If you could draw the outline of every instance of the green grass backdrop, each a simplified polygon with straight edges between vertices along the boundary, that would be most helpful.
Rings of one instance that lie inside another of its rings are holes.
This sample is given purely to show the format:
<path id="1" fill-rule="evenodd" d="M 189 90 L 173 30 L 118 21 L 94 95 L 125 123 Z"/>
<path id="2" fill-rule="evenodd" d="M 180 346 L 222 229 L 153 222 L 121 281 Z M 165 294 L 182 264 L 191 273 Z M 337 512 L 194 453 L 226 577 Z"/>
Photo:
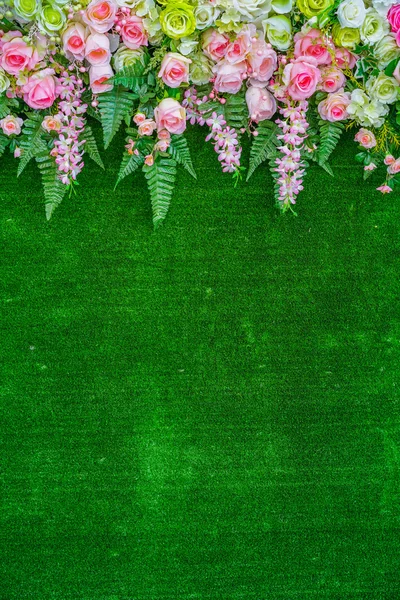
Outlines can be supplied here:
<path id="1" fill-rule="evenodd" d="M 0 600 L 393 600 L 400 598 L 400 424 L 399 401 L 400 321 L 400 196 L 375 193 L 382 179 L 375 173 L 365 185 L 353 158 L 356 150 L 349 140 L 340 144 L 333 158 L 334 180 L 317 167 L 311 167 L 297 206 L 299 217 L 280 216 L 274 207 L 269 169 L 260 167 L 249 183 L 233 188 L 230 177 L 222 174 L 211 146 L 203 144 L 204 131 L 190 135 L 198 182 L 181 172 L 167 222 L 154 234 L 144 176 L 129 177 L 113 192 L 123 140 L 120 135 L 106 155 L 106 173 L 92 163 L 80 178 L 79 195 L 65 200 L 49 224 L 45 220 L 38 171 L 33 163 L 16 182 L 16 160 L 4 158 L 0 174 L 1 272 L 1 402 L 0 439 L 1 523 Z"/>

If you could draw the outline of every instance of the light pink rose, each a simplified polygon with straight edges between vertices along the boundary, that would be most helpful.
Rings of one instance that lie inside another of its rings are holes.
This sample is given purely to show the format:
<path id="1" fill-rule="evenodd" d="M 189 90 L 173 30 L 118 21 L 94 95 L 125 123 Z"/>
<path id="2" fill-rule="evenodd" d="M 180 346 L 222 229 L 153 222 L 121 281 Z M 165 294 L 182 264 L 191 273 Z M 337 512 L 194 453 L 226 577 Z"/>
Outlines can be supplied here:
<path id="1" fill-rule="evenodd" d="M 133 117 L 133 121 L 134 121 L 136 125 L 140 125 L 142 123 L 146 120 L 146 115 L 143 113 L 138 113 Z"/>
<path id="2" fill-rule="evenodd" d="M 256 82 L 265 83 L 269 81 L 277 67 L 277 55 L 269 43 L 268 45 L 263 39 L 258 39 L 253 42 L 249 53 L 247 57 L 248 70 L 252 85 Z"/>
<path id="3" fill-rule="evenodd" d="M 318 65 L 329 65 L 332 60 L 328 50 L 328 42 L 324 39 L 321 31 L 317 29 L 312 29 L 305 33 L 299 32 L 294 37 L 295 44 L 294 53 L 295 58 L 302 56 L 311 57 L 315 59 Z M 333 49 L 333 45 L 329 46 Z"/>
<path id="4" fill-rule="evenodd" d="M 144 161 L 147 166 L 152 166 L 154 163 L 154 158 L 152 154 L 148 154 L 150 155 L 146 155 Z"/>
<path id="5" fill-rule="evenodd" d="M 67 55 L 71 55 L 71 58 L 81 61 L 84 59 L 85 48 L 85 44 L 88 32 L 85 26 L 80 23 L 72 23 L 64 32 L 62 36 L 63 48 Z"/>
<path id="6" fill-rule="evenodd" d="M 394 175 L 400 172 L 400 158 L 398 158 L 390 165 L 389 165 L 387 170 L 389 174 Z"/>
<path id="7" fill-rule="evenodd" d="M 215 89 L 219 92 L 232 94 L 236 94 L 241 88 L 243 81 L 246 77 L 247 65 L 245 61 L 241 62 L 242 63 L 230 64 L 223 61 L 214 66 L 213 70 L 216 75 L 214 85 Z"/>
<path id="8" fill-rule="evenodd" d="M 153 133 L 157 127 L 157 125 L 155 121 L 151 119 L 145 119 L 138 127 L 138 132 L 140 136 L 149 136 L 153 134 Z"/>
<path id="9" fill-rule="evenodd" d="M 170 145 L 170 141 L 168 140 L 161 140 L 157 141 L 154 147 L 154 149 L 162 152 L 166 152 L 166 151 Z"/>
<path id="10" fill-rule="evenodd" d="M 389 193 L 393 191 L 391 187 L 385 184 L 379 187 L 375 189 L 378 191 L 379 191 L 383 194 Z"/>
<path id="11" fill-rule="evenodd" d="M 57 115 L 51 116 L 53 115 L 49 115 L 44 118 L 42 122 L 42 127 L 48 132 L 55 131 L 59 131 L 61 128 L 61 120 L 59 116 Z"/>
<path id="12" fill-rule="evenodd" d="M 318 111 L 322 119 L 332 122 L 344 120 L 348 118 L 347 108 L 350 103 L 351 99 L 350 93 L 346 92 L 342 89 L 337 92 L 328 95 L 326 99 L 320 102 L 318 106 Z"/>
<path id="13" fill-rule="evenodd" d="M 4 134 L 8 136 L 13 135 L 18 135 L 21 131 L 21 127 L 23 123 L 23 119 L 10 115 L 9 115 L 4 118 L 0 120 L 0 126 Z"/>
<path id="14" fill-rule="evenodd" d="M 220 60 L 225 56 L 229 43 L 229 38 L 225 34 L 219 33 L 216 29 L 210 28 L 203 33 L 202 38 L 202 48 L 205 54 L 212 60 L 216 62 Z"/>
<path id="15" fill-rule="evenodd" d="M 246 100 L 251 120 L 258 123 L 258 122 L 271 119 L 276 111 L 276 101 L 274 97 L 267 89 L 256 86 L 250 86 L 246 93 Z"/>
<path id="16" fill-rule="evenodd" d="M 39 110 L 50 107 L 54 102 L 56 98 L 62 89 L 54 75 L 55 71 L 52 69 L 46 68 L 30 76 L 26 84 L 22 85 L 23 99 L 31 108 Z"/>
<path id="17" fill-rule="evenodd" d="M 109 63 L 111 58 L 110 46 L 110 42 L 108 36 L 104 34 L 95 33 L 90 35 L 89 35 L 86 41 L 85 53 L 85 57 L 92 66 L 101 65 Z"/>
<path id="18" fill-rule="evenodd" d="M 387 19 L 390 23 L 392 32 L 396 33 L 399 31 L 400 27 L 400 4 L 395 4 L 390 7 L 390 8 L 387 14 Z"/>
<path id="19" fill-rule="evenodd" d="M 165 129 L 163 129 L 158 131 L 158 136 L 159 140 L 165 140 L 169 141 L 171 138 L 170 132 Z"/>
<path id="20" fill-rule="evenodd" d="M 112 0 L 92 0 L 88 6 L 82 17 L 84 22 L 93 30 L 98 33 L 105 33 L 111 29 L 114 23 L 117 10 L 117 4 Z"/>
<path id="21" fill-rule="evenodd" d="M 15 37 L 11 41 L 4 43 L 2 49 L 1 66 L 8 74 L 17 75 L 23 70 L 31 71 L 39 61 L 39 55 L 36 49 L 29 45 L 19 37 Z"/>
<path id="22" fill-rule="evenodd" d="M 345 48 L 335 48 L 335 58 L 337 66 L 342 69 L 346 69 L 347 68 L 352 69 L 355 65 L 357 57 Z"/>
<path id="23" fill-rule="evenodd" d="M 231 42 L 228 46 L 224 57 L 226 61 L 232 64 L 242 62 L 245 58 L 251 47 L 250 37 L 246 34 L 242 34 L 237 37 L 235 41 Z"/>
<path id="24" fill-rule="evenodd" d="M 110 64 L 105 64 L 103 65 L 99 65 L 91 66 L 89 72 L 90 84 L 92 92 L 95 94 L 103 93 L 109 91 L 113 88 L 113 84 L 105 82 L 113 76 L 113 71 Z"/>
<path id="25" fill-rule="evenodd" d="M 384 159 L 384 164 L 387 166 L 393 164 L 395 161 L 395 159 L 393 155 L 386 155 Z"/>
<path id="26" fill-rule="evenodd" d="M 120 33 L 123 41 L 126 46 L 131 49 L 137 49 L 142 46 L 148 46 L 148 36 L 146 31 L 144 27 L 143 20 L 136 15 L 133 15 L 125 19 L 126 23 L 122 25 Z"/>
<path id="27" fill-rule="evenodd" d="M 170 134 L 181 134 L 186 128 L 186 109 L 180 105 L 179 102 L 172 98 L 164 98 L 154 110 L 154 115 L 158 131 L 166 129 Z"/>
<path id="28" fill-rule="evenodd" d="M 343 71 L 336 67 L 332 66 L 327 66 L 320 69 L 322 78 L 319 85 L 319 89 L 329 93 L 332 93 L 337 91 L 345 85 L 346 79 Z"/>
<path id="29" fill-rule="evenodd" d="M 317 85 L 322 78 L 315 59 L 311 57 L 299 57 L 285 66 L 283 74 L 283 81 L 286 86 L 290 97 L 295 100 L 303 100 L 308 98 L 315 92 Z"/>
<path id="30" fill-rule="evenodd" d="M 363 128 L 361 128 L 357 133 L 355 136 L 354 140 L 360 144 L 362 146 L 367 149 L 368 149 L 372 148 L 376 146 L 376 139 L 374 134 L 370 130 Z"/>
<path id="31" fill-rule="evenodd" d="M 162 78 L 163 82 L 168 86 L 172 88 L 178 88 L 183 83 L 189 83 L 189 66 L 192 61 L 188 58 L 178 53 L 170 52 L 165 55 L 162 61 L 160 70 L 158 74 L 158 77 Z"/>

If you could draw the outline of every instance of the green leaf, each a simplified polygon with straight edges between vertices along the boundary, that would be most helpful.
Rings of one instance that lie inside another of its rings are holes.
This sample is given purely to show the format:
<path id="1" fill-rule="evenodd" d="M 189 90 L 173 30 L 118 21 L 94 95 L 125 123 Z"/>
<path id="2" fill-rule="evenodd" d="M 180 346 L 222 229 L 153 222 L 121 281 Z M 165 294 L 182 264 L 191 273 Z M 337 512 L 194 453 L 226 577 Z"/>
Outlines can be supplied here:
<path id="1" fill-rule="evenodd" d="M 149 60 L 148 54 L 144 54 L 141 60 L 137 60 L 133 65 L 124 68 L 109 79 L 109 82 L 115 85 L 121 85 L 129 89 L 138 94 L 140 93 L 141 88 L 148 80 L 148 76 L 144 74 L 145 69 Z"/>
<path id="2" fill-rule="evenodd" d="M 254 139 L 250 151 L 250 158 L 249 169 L 246 181 L 248 181 L 258 166 L 263 162 L 268 159 L 270 155 L 275 153 L 276 147 L 279 143 L 279 141 L 276 136 L 279 131 L 278 126 L 272 121 L 263 121 L 259 126 L 257 130 L 258 134 Z"/>
<path id="3" fill-rule="evenodd" d="M 327 173 L 333 177 L 334 177 L 334 173 L 332 169 L 332 168 L 328 162 L 326 162 L 321 165 L 320 165 Z"/>
<path id="4" fill-rule="evenodd" d="M 339 141 L 344 129 L 343 123 L 339 122 L 330 122 L 321 119 L 319 122 L 320 138 L 320 142 L 318 150 L 318 163 L 321 167 L 327 162 L 332 153 L 335 149 Z"/>
<path id="5" fill-rule="evenodd" d="M 223 106 L 223 113 L 228 126 L 237 129 L 246 128 L 248 121 L 248 109 L 245 97 L 245 92 L 241 91 L 234 95 L 230 95 L 226 98 L 226 102 Z"/>
<path id="6" fill-rule="evenodd" d="M 120 182 L 126 177 L 137 170 L 144 163 L 144 159 L 142 154 L 137 155 L 133 154 L 130 155 L 126 150 L 123 155 L 120 167 L 117 181 L 114 188 L 115 189 Z"/>
<path id="7" fill-rule="evenodd" d="M 196 173 L 194 169 L 188 144 L 186 138 L 182 135 L 172 135 L 170 145 L 168 149 L 169 153 L 176 162 L 184 167 L 194 179 L 198 179 Z"/>
<path id="8" fill-rule="evenodd" d="M 395 69 L 399 60 L 399 59 L 397 56 L 395 59 L 390 62 L 389 63 L 386 67 L 384 72 L 385 74 L 386 75 L 392 77 Z"/>
<path id="9" fill-rule="evenodd" d="M 105 168 L 101 157 L 98 148 L 97 143 L 92 130 L 90 126 L 86 125 L 84 131 L 82 135 L 85 140 L 84 148 L 87 153 L 92 160 L 99 166 L 103 169 Z"/>
<path id="10" fill-rule="evenodd" d="M 45 153 L 35 158 L 40 171 L 43 185 L 45 201 L 46 217 L 49 221 L 55 209 L 62 202 L 68 187 L 59 180 L 59 172 L 54 158 Z"/>
<path id="11" fill-rule="evenodd" d="M 22 152 L 17 172 L 17 176 L 19 177 L 31 159 L 41 154 L 46 151 L 47 147 L 46 141 L 42 138 L 45 134 L 41 124 L 42 124 L 43 116 L 39 113 L 31 113 L 28 118 L 24 122 L 22 136 L 20 141 L 20 145 Z"/>
<path id="12" fill-rule="evenodd" d="M 172 196 L 177 173 L 176 162 L 173 158 L 158 156 L 154 163 L 151 167 L 146 167 L 144 171 L 148 186 L 152 205 L 153 217 L 153 223 L 155 230 L 163 221 L 167 214 Z"/>
<path id="13" fill-rule="evenodd" d="M 111 91 L 103 93 L 98 96 L 99 107 L 103 129 L 104 141 L 104 147 L 107 148 L 110 144 L 114 136 L 119 129 L 122 122 L 126 116 L 130 114 L 133 109 L 133 102 L 135 97 L 132 93 L 122 89 L 120 86 L 116 86 Z"/>
<path id="14" fill-rule="evenodd" d="M 6 136 L 1 133 L 0 134 L 0 156 L 2 156 L 3 155 L 6 148 L 10 142 L 10 139 Z"/>

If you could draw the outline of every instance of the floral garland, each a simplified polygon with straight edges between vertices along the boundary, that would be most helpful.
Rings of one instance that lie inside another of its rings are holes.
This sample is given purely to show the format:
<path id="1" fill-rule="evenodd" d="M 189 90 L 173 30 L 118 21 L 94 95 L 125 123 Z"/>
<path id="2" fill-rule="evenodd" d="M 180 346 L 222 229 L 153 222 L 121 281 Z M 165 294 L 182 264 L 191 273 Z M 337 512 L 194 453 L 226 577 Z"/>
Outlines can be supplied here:
<path id="1" fill-rule="evenodd" d="M 275 202 L 283 212 L 294 208 L 309 162 L 313 160 L 333 176 L 329 160 L 344 130 L 355 128 L 354 138 L 360 148 L 355 158 L 363 167 L 364 180 L 378 167 L 384 172 L 378 191 L 389 194 L 400 181 L 400 0 L 85 0 L 0 0 L 0 155 L 8 148 L 19 161 L 18 176 L 33 159 L 41 171 L 48 219 L 68 191 L 73 191 L 86 156 L 105 168 L 91 124 L 94 119 L 101 123 L 105 150 L 124 123 L 127 136 L 123 149 L 117 183 L 138 169 L 144 170 L 152 205 L 154 226 L 164 221 L 173 192 L 178 165 L 196 177 L 185 133 L 188 124 L 207 127 L 206 141 L 213 145 L 222 169 L 237 181 L 243 174 L 241 138 L 246 135 L 252 139 L 247 180 L 261 163 L 267 162 L 275 182 Z"/>

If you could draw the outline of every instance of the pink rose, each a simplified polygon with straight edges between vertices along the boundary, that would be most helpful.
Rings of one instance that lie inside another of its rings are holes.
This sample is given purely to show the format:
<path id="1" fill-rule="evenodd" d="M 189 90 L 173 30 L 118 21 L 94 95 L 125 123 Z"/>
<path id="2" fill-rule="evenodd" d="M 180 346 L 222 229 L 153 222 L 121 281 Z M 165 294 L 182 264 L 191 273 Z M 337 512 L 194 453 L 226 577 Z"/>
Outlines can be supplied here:
<path id="1" fill-rule="evenodd" d="M 361 128 L 357 133 L 355 136 L 354 140 L 360 144 L 362 146 L 367 149 L 368 149 L 372 148 L 376 146 L 376 139 L 374 135 L 370 130 L 363 128 Z"/>
<path id="2" fill-rule="evenodd" d="M 4 118 L 0 120 L 0 126 L 4 134 L 8 136 L 13 135 L 18 135 L 21 131 L 21 127 L 23 123 L 23 119 L 10 115 L 9 115 Z"/>
<path id="3" fill-rule="evenodd" d="M 112 0 L 92 0 L 88 6 L 82 17 L 84 22 L 93 30 L 98 33 L 105 33 L 111 29 L 114 23 L 117 10 L 117 4 Z"/>
<path id="4" fill-rule="evenodd" d="M 347 68 L 352 69 L 355 65 L 357 57 L 345 48 L 335 48 L 335 57 L 337 66 L 342 69 L 346 69 Z"/>
<path id="5" fill-rule="evenodd" d="M 158 136 L 159 140 L 162 140 L 169 141 L 171 138 L 170 132 L 165 129 L 163 129 L 158 131 Z"/>
<path id="6" fill-rule="evenodd" d="M 213 70 L 216 74 L 214 86 L 218 92 L 236 94 L 241 88 L 243 81 L 246 77 L 247 65 L 245 61 L 235 64 L 230 64 L 222 61 L 216 65 Z"/>
<path id="7" fill-rule="evenodd" d="M 157 141 L 154 147 L 154 149 L 162 152 L 166 152 L 166 151 L 170 145 L 170 141 L 168 140 L 161 140 Z"/>
<path id="8" fill-rule="evenodd" d="M 61 128 L 61 120 L 59 116 L 57 115 L 51 116 L 53 115 L 49 115 L 44 118 L 42 122 L 42 127 L 48 132 L 55 131 L 59 131 Z"/>
<path id="9" fill-rule="evenodd" d="M 31 71 L 39 61 L 39 55 L 36 49 L 30 46 L 23 40 L 19 37 L 15 37 L 11 41 L 4 43 L 2 50 L 1 65 L 4 70 L 8 73 L 16 76 L 23 70 Z"/>
<path id="10" fill-rule="evenodd" d="M 154 163 L 154 158 L 152 154 L 150 154 L 145 156 L 145 160 L 144 161 L 147 166 L 152 166 Z"/>
<path id="11" fill-rule="evenodd" d="M 396 34 L 396 37 L 395 37 L 397 45 L 400 47 L 400 29 L 399 29 Z"/>
<path id="12" fill-rule="evenodd" d="M 188 58 L 178 53 L 170 52 L 165 55 L 162 61 L 160 70 L 158 74 L 158 77 L 162 78 L 163 82 L 168 86 L 172 88 L 178 88 L 183 83 L 189 83 L 189 65 L 192 61 Z"/>
<path id="13" fill-rule="evenodd" d="M 326 99 L 320 102 L 318 106 L 318 111 L 322 119 L 332 122 L 344 120 L 348 118 L 347 108 L 350 103 L 351 97 L 350 93 L 346 92 L 342 89 L 335 93 L 328 95 Z"/>
<path id="14" fill-rule="evenodd" d="M 139 125 L 138 130 L 138 132 L 140 136 L 151 136 L 157 127 L 157 125 L 154 120 L 150 119 L 146 119 Z"/>
<path id="15" fill-rule="evenodd" d="M 90 67 L 89 74 L 91 90 L 95 94 L 103 93 L 109 91 L 113 88 L 113 83 L 106 83 L 113 75 L 113 71 L 110 64 L 105 64 L 103 65 L 95 65 Z"/>
<path id="16" fill-rule="evenodd" d="M 250 49 L 251 45 L 249 36 L 245 33 L 238 36 L 235 41 L 231 42 L 228 46 L 225 55 L 225 60 L 230 63 L 233 64 L 241 62 L 245 59 L 246 55 Z"/>
<path id="17" fill-rule="evenodd" d="M 321 31 L 317 29 L 311 29 L 305 34 L 301 32 L 297 33 L 294 38 L 295 43 L 294 54 L 295 58 L 302 56 L 311 57 L 315 59 L 318 65 L 329 65 L 332 60 L 328 50 L 328 42 L 325 40 Z M 330 45 L 331 49 L 332 45 Z"/>
<path id="18" fill-rule="evenodd" d="M 49 68 L 46 68 L 30 76 L 26 84 L 22 85 L 23 98 L 25 103 L 32 108 L 38 110 L 50 107 L 54 102 L 56 97 L 61 92 L 61 87 L 58 83 L 58 81 L 54 75 L 55 71 Z"/>
<path id="19" fill-rule="evenodd" d="M 154 115 L 158 131 L 165 129 L 172 134 L 181 134 L 186 128 L 186 110 L 179 103 L 179 102 L 172 98 L 166 98 L 154 109 Z"/>
<path id="20" fill-rule="evenodd" d="M 249 75 L 252 83 L 256 82 L 265 83 L 269 81 L 277 67 L 277 55 L 269 43 L 268 45 L 263 39 L 258 39 L 252 43 L 250 52 L 247 57 Z"/>
<path id="21" fill-rule="evenodd" d="M 399 61 L 393 73 L 393 76 L 400 85 L 400 61 Z"/>
<path id="22" fill-rule="evenodd" d="M 387 14 L 387 19 L 390 23 L 392 32 L 396 33 L 399 31 L 400 27 L 400 4 L 395 4 L 390 7 L 390 8 Z"/>
<path id="23" fill-rule="evenodd" d="M 391 187 L 385 184 L 375 189 L 378 191 L 379 191 L 384 194 L 387 193 L 389 193 L 393 191 Z"/>
<path id="24" fill-rule="evenodd" d="M 396 161 L 395 160 L 394 156 L 390 155 L 386 155 L 384 159 L 384 164 L 387 166 L 392 164 Z"/>
<path id="25" fill-rule="evenodd" d="M 308 98 L 315 92 L 317 85 L 322 78 L 315 59 L 311 57 L 298 57 L 297 59 L 285 66 L 283 74 L 283 81 L 287 88 L 288 93 L 293 100 L 303 100 Z"/>
<path id="26" fill-rule="evenodd" d="M 392 175 L 394 175 L 400 172 L 400 160 L 398 157 L 392 164 L 388 166 L 387 172 Z"/>
<path id="27" fill-rule="evenodd" d="M 142 123 L 146 120 L 146 115 L 143 113 L 138 113 L 133 117 L 133 121 L 134 121 L 136 125 L 140 125 Z"/>
<path id="28" fill-rule="evenodd" d="M 267 89 L 256 86 L 250 86 L 246 93 L 246 100 L 251 120 L 258 123 L 258 122 L 271 119 L 276 111 L 276 101 L 274 97 Z"/>
<path id="29" fill-rule="evenodd" d="M 69 54 L 72 55 L 71 58 L 81 61 L 84 59 L 85 47 L 85 43 L 88 33 L 86 28 L 80 23 L 72 23 L 65 31 L 62 36 L 63 48 L 67 55 Z"/>
<path id="30" fill-rule="evenodd" d="M 91 65 L 101 65 L 109 63 L 111 58 L 110 46 L 110 42 L 108 37 L 105 34 L 95 33 L 88 36 L 86 42 L 85 57 Z"/>
<path id="31" fill-rule="evenodd" d="M 229 38 L 225 34 L 219 33 L 216 29 L 210 28 L 203 33 L 202 38 L 202 48 L 205 54 L 212 60 L 216 62 L 220 60 L 225 56 L 229 43 Z"/>
<path id="32" fill-rule="evenodd" d="M 329 93 L 332 93 L 337 91 L 345 85 L 346 79 L 343 71 L 336 67 L 332 66 L 327 66 L 320 69 L 322 78 L 319 85 L 319 89 Z"/>
<path id="33" fill-rule="evenodd" d="M 126 23 L 122 25 L 120 33 L 123 41 L 126 46 L 131 49 L 137 49 L 141 46 L 148 46 L 148 38 L 147 33 L 144 27 L 143 20 L 136 15 L 125 18 Z"/>

